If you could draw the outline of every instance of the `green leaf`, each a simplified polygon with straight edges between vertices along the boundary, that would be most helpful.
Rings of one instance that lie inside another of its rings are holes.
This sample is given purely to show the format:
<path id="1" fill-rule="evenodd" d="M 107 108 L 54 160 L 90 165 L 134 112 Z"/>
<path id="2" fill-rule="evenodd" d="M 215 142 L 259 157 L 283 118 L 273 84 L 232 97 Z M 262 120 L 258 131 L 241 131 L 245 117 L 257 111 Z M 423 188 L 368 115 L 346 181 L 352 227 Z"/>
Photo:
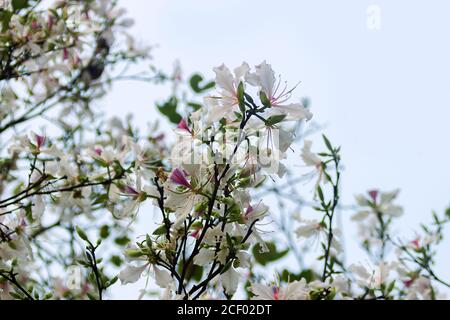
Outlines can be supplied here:
<path id="1" fill-rule="evenodd" d="M 265 126 L 272 126 L 283 121 L 286 117 L 286 115 L 275 115 L 273 116 L 272 116 L 267 119 L 266 120 L 265 124 L 267 125 Z"/>
<path id="2" fill-rule="evenodd" d="M 204 270 L 203 266 L 198 266 L 191 262 L 186 267 L 185 265 L 186 271 L 186 280 L 188 281 L 193 280 L 197 282 L 201 282 Z M 184 265 L 180 263 L 177 268 L 179 273 L 182 273 L 183 266 Z"/>
<path id="3" fill-rule="evenodd" d="M 50 293 L 46 293 L 42 299 L 43 300 L 48 300 L 52 298 L 53 297 L 53 293 L 49 292 Z"/>
<path id="4" fill-rule="evenodd" d="M 194 281 L 198 282 L 202 279 L 203 273 L 203 267 L 193 264 L 190 266 L 192 267 L 188 269 L 188 279 L 193 279 Z"/>
<path id="5" fill-rule="evenodd" d="M 396 282 L 394 279 L 389 285 L 389 287 L 387 289 L 387 294 L 391 293 L 394 289 L 395 287 Z"/>
<path id="6" fill-rule="evenodd" d="M 297 276 L 301 279 L 303 278 L 309 283 L 316 279 L 318 277 L 312 269 L 304 269 L 306 270 L 302 270 L 302 272 Z"/>
<path id="7" fill-rule="evenodd" d="M 161 105 L 157 105 L 158 110 L 165 116 L 167 117 L 169 121 L 175 124 L 177 124 L 181 121 L 182 117 L 179 113 L 177 113 L 178 100 L 176 97 L 172 96 L 170 99 Z"/>
<path id="8" fill-rule="evenodd" d="M 93 204 L 95 205 L 100 204 L 106 203 L 107 202 L 109 198 L 107 193 L 103 194 L 99 194 L 96 198 Z"/>
<path id="9" fill-rule="evenodd" d="M 271 242 L 266 242 L 266 245 L 270 251 L 262 253 L 260 251 L 259 244 L 253 247 L 252 252 L 256 262 L 264 266 L 269 263 L 276 261 L 286 256 L 289 251 L 289 249 L 287 249 L 280 251 L 277 250 L 275 243 Z"/>
<path id="10" fill-rule="evenodd" d="M 250 104 L 254 105 L 254 101 L 252 97 L 248 94 L 244 92 L 244 95 L 247 100 Z"/>
<path id="11" fill-rule="evenodd" d="M 90 301 L 91 300 L 97 300 L 97 298 L 92 294 L 88 292 L 87 295 Z"/>
<path id="12" fill-rule="evenodd" d="M 189 81 L 189 83 L 193 91 L 197 93 L 201 93 L 208 90 L 213 88 L 215 86 L 215 82 L 211 81 L 206 83 L 205 85 L 201 85 L 202 80 L 203 82 L 203 77 L 199 74 L 195 74 L 193 75 L 192 75 Z"/>
<path id="13" fill-rule="evenodd" d="M 229 234 L 230 233 L 226 233 L 226 240 L 228 248 L 232 248 L 234 247 L 234 243 L 233 240 Z"/>
<path id="14" fill-rule="evenodd" d="M 270 108 L 271 106 L 270 100 L 269 99 L 266 94 L 262 91 L 260 91 L 260 98 L 261 102 L 266 108 Z"/>
<path id="15" fill-rule="evenodd" d="M 158 227 L 153 233 L 153 235 L 163 235 L 167 233 L 167 229 L 165 225 L 162 225 Z"/>
<path id="16" fill-rule="evenodd" d="M 335 153 L 334 152 L 333 148 L 328 138 L 324 135 L 322 135 L 324 142 L 326 146 L 331 153 Z"/>
<path id="17" fill-rule="evenodd" d="M 147 233 L 146 238 L 146 243 L 149 248 L 152 248 L 152 241 L 149 235 Z"/>
<path id="18" fill-rule="evenodd" d="M 29 6 L 28 0 L 12 0 L 12 6 L 14 11 L 16 12 Z"/>
<path id="19" fill-rule="evenodd" d="M 98 164 L 100 166 L 105 168 L 108 167 L 108 163 L 103 160 L 99 158 L 94 158 L 94 162 Z"/>
<path id="20" fill-rule="evenodd" d="M 115 277 L 105 283 L 105 286 L 108 287 L 109 287 L 116 283 L 118 279 L 118 276 L 115 276 Z"/>
<path id="21" fill-rule="evenodd" d="M 240 82 L 238 87 L 237 94 L 238 101 L 239 105 L 239 107 L 242 113 L 245 113 L 245 108 L 244 91 L 244 86 L 243 82 Z"/>
<path id="22" fill-rule="evenodd" d="M 130 241 L 130 239 L 126 236 L 122 236 L 124 237 L 119 237 L 114 240 L 115 243 L 119 245 L 123 245 L 121 246 L 127 245 Z"/>
<path id="23" fill-rule="evenodd" d="M 29 205 L 28 205 L 24 207 L 25 213 L 26 218 L 31 222 L 33 222 L 34 221 L 32 213 L 32 208 L 31 204 Z"/>
<path id="24" fill-rule="evenodd" d="M 13 14 L 11 11 L 3 10 L 4 11 L 0 11 L 0 20 L 2 24 L 2 32 L 6 32 L 9 28 L 9 24 L 11 20 Z"/>
<path id="25" fill-rule="evenodd" d="M 15 292 L 11 292 L 13 291 L 9 292 L 9 295 L 14 298 L 18 300 L 24 300 L 24 297 L 21 295 Z"/>
<path id="26" fill-rule="evenodd" d="M 449 219 L 450 219 L 450 208 L 447 208 L 445 212 L 446 217 Z"/>
<path id="27" fill-rule="evenodd" d="M 123 261 L 120 256 L 114 255 L 110 258 L 111 263 L 117 267 L 120 267 L 122 265 Z"/>
<path id="28" fill-rule="evenodd" d="M 82 229 L 77 226 L 76 227 L 76 231 L 78 235 L 81 239 L 85 241 L 89 241 L 89 240 L 86 234 Z"/>
<path id="29" fill-rule="evenodd" d="M 324 202 L 324 197 L 322 189 L 320 185 L 318 185 L 317 188 L 317 193 L 321 202 Z"/>
<path id="30" fill-rule="evenodd" d="M 100 229 L 100 237 L 104 239 L 108 237 L 110 234 L 109 226 L 107 225 L 103 225 Z"/>

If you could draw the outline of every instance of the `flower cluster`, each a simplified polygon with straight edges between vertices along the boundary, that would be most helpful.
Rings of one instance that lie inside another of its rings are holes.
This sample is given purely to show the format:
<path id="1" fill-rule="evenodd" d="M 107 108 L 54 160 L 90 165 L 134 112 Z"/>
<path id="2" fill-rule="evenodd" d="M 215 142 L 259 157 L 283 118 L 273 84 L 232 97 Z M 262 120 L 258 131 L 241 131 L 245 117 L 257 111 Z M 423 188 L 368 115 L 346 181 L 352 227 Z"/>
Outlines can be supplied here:
<path id="1" fill-rule="evenodd" d="M 150 59 L 148 48 L 139 48 L 128 30 L 133 23 L 113 1 L 78 1 L 60 0 L 53 2 L 0 0 L 0 299 L 103 299 L 108 289 L 120 281 L 122 285 L 134 283 L 145 277 L 153 279 L 161 299 L 216 299 L 246 296 L 252 299 L 285 300 L 378 299 L 441 299 L 450 285 L 436 271 L 436 255 L 450 217 L 450 208 L 442 216 L 434 212 L 432 222 L 421 226 L 420 232 L 406 238 L 398 236 L 395 223 L 402 218 L 403 208 L 396 204 L 399 191 L 387 192 L 372 190 L 357 196 L 355 205 L 343 205 L 341 191 L 341 148 L 335 146 L 323 135 L 324 151 L 315 153 L 309 130 L 312 116 L 307 99 L 303 104 L 291 98 L 296 86 L 287 86 L 265 60 L 252 68 L 245 62 L 232 71 L 224 65 L 214 68 L 215 80 L 205 83 L 201 75 L 193 74 L 188 81 L 194 95 L 194 102 L 181 91 L 184 83 L 180 65 L 176 64 L 172 75 L 168 76 L 151 66 L 149 72 L 128 74 L 130 64 Z M 150 123 L 147 133 L 135 128 L 132 116 L 106 118 L 97 103 L 118 80 L 141 80 L 154 83 L 172 82 L 171 97 L 155 107 L 173 124 L 172 143 L 159 129 L 157 122 Z M 352 210 L 351 221 L 357 224 L 363 258 L 347 263 L 345 235 L 340 223 Z M 143 235 L 133 235 L 137 220 L 151 204 L 155 214 L 155 226 L 148 226 Z M 293 155 L 294 162 L 303 161 L 303 166 L 289 165 L 289 153 L 298 149 L 302 152 Z M 147 286 L 141 290 L 140 299 L 156 291 Z M 300 193 L 304 188 L 309 192 L 308 197 Z M 270 268 L 274 278 L 266 276 Z M 302 188 L 312 180 L 312 187 Z"/>
<path id="2" fill-rule="evenodd" d="M 266 249 L 258 225 L 268 216 L 268 207 L 259 200 L 253 201 L 250 194 L 250 189 L 264 182 L 266 175 L 283 177 L 284 167 L 280 161 L 286 157 L 286 153 L 293 140 L 294 133 L 285 127 L 286 122 L 309 120 L 312 116 L 308 110 L 299 103 L 288 103 L 292 90 L 280 89 L 281 83 L 276 80 L 275 74 L 270 65 L 263 61 L 253 73 L 245 62 L 232 72 L 224 65 L 214 69 L 216 76 L 217 93 L 204 98 L 204 106 L 193 113 L 186 119 L 182 119 L 175 130 L 177 139 L 170 154 L 170 172 L 157 172 L 154 178 L 155 205 L 159 206 L 162 222 L 153 234 L 126 251 L 127 257 L 138 262 L 131 264 L 121 272 L 119 277 L 123 283 L 136 282 L 139 274 L 152 267 L 159 285 L 169 290 L 176 296 L 187 298 L 199 298 L 207 289 L 207 285 L 215 278 L 219 279 L 226 295 L 231 296 L 237 291 L 240 277 L 240 270 L 249 266 L 250 258 L 248 251 L 251 244 L 258 243 L 262 245 L 261 251 Z M 200 268 L 206 276 L 198 284 L 188 287 L 189 275 L 193 268 Z M 162 284 L 161 279 L 168 280 Z"/>
<path id="3" fill-rule="evenodd" d="M 118 8 L 114 1 L 56 1 L 52 4 L 31 1 L 3 1 L 0 10 L 0 141 L 2 148 L 0 155 L 0 281 L 2 297 L 35 299 L 49 297 L 57 286 L 61 288 L 61 279 L 48 272 L 46 282 L 40 281 L 46 268 L 61 267 L 66 270 L 82 258 L 75 246 L 74 225 L 86 225 L 102 230 L 101 235 L 120 232 L 116 244 L 122 249 L 126 239 L 120 222 L 100 219 L 99 212 L 106 208 L 118 217 L 133 217 L 138 209 L 132 205 L 144 199 L 129 192 L 132 185 L 137 183 L 148 168 L 160 160 L 165 150 L 154 146 L 161 137 L 150 135 L 141 138 L 130 124 L 116 118 L 107 121 L 92 103 L 105 93 L 112 82 L 129 78 L 148 81 L 155 79 L 146 74 L 132 75 L 114 72 L 115 67 L 149 59 L 149 49 L 138 47 L 128 30 L 133 21 L 125 16 L 125 10 Z M 96 295 L 95 282 L 87 281 L 77 292 L 64 288 L 64 297 L 83 297 Z M 42 118 L 52 126 L 47 133 L 45 128 L 29 132 L 30 127 L 42 124 Z M 34 287 L 31 291 L 24 289 L 25 285 Z M 119 255 L 112 256 L 118 264 Z M 46 248 L 48 243 L 58 244 Z"/>

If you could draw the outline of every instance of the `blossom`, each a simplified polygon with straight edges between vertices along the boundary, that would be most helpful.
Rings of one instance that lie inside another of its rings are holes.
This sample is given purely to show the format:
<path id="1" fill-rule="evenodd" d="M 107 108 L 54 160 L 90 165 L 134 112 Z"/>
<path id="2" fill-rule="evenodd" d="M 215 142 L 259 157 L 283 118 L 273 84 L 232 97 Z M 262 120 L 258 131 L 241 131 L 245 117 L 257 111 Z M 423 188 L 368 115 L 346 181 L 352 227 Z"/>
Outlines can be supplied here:
<path id="1" fill-rule="evenodd" d="M 408 289 L 406 299 L 409 300 L 417 300 L 421 299 L 428 300 L 432 299 L 433 291 L 437 289 L 432 288 L 430 279 L 421 276 L 416 279 L 411 279 L 407 286 Z"/>
<path id="2" fill-rule="evenodd" d="M 242 221 L 246 224 L 250 224 L 254 222 L 256 220 L 261 220 L 267 215 L 269 211 L 269 207 L 264 204 L 261 202 L 256 205 L 257 206 L 248 205 L 242 217 Z"/>
<path id="3" fill-rule="evenodd" d="M 229 68 L 223 64 L 220 66 L 213 69 L 216 75 L 215 81 L 217 86 L 221 89 L 221 95 L 219 98 L 222 107 L 226 108 L 230 108 L 238 104 L 237 92 L 239 84 L 244 80 L 248 73 L 250 68 L 246 62 L 243 62 L 240 66 L 234 69 L 234 75 L 230 72 Z"/>
<path id="4" fill-rule="evenodd" d="M 385 215 L 391 217 L 398 217 L 402 215 L 403 211 L 402 207 L 393 204 L 393 201 L 398 197 L 399 190 L 395 190 L 391 192 L 381 193 L 376 190 L 371 190 L 367 193 L 369 194 L 369 198 L 367 198 L 363 195 L 357 195 L 355 196 L 357 204 L 363 209 L 359 211 L 354 215 L 353 214 L 352 220 L 359 221 L 365 219 L 372 214 L 380 214 Z"/>
<path id="5" fill-rule="evenodd" d="M 140 278 L 142 274 L 149 266 L 149 264 L 148 263 L 141 266 L 136 266 L 130 265 L 126 266 L 126 268 L 121 271 L 120 270 L 119 276 L 118 276 L 121 281 L 122 285 L 128 284 L 129 283 L 133 283 L 137 282 Z"/>
<path id="6" fill-rule="evenodd" d="M 253 300 L 309 300 L 309 296 L 308 287 L 305 279 L 301 279 L 300 281 L 294 281 L 289 283 L 284 287 L 274 286 L 259 284 L 251 284 L 250 290 L 254 295 Z"/>
<path id="7" fill-rule="evenodd" d="M 228 67 L 223 64 L 220 66 L 213 69 L 216 75 L 215 82 L 219 90 L 219 95 L 206 97 L 205 96 L 204 103 L 207 107 L 205 121 L 208 125 L 216 122 L 223 118 L 232 119 L 234 116 L 234 111 L 237 111 L 239 102 L 237 93 L 238 87 L 241 82 L 244 83 L 245 78 L 249 71 L 249 65 L 244 61 L 241 66 L 234 68 L 234 74 L 232 74 Z"/>
<path id="8" fill-rule="evenodd" d="M 304 140 L 304 145 L 302 149 L 301 157 L 306 165 L 309 166 L 313 167 L 318 170 L 316 171 L 321 171 L 323 166 L 322 160 L 318 157 L 318 155 L 312 152 L 311 149 L 312 145 L 312 141 L 308 140 Z"/>
<path id="9" fill-rule="evenodd" d="M 307 167 L 311 167 L 314 169 L 304 175 L 313 179 L 317 175 L 317 180 L 315 184 L 315 190 L 324 176 L 324 164 L 318 155 L 311 150 L 312 146 L 312 141 L 305 139 L 303 147 L 301 151 L 301 157 L 303 161 Z"/>
<path id="10" fill-rule="evenodd" d="M 196 165 L 186 166 L 182 169 L 178 168 L 174 169 L 169 179 L 166 183 L 165 188 L 167 196 L 165 203 L 166 207 L 174 210 L 177 218 L 173 225 L 175 229 L 182 225 L 188 215 L 192 212 L 195 205 L 203 200 L 203 196 L 201 193 L 201 189 L 207 185 L 209 179 L 205 168 Z M 187 179 L 187 174 L 190 174 L 190 183 Z"/>
<path id="11" fill-rule="evenodd" d="M 172 173 L 170 176 L 170 180 L 174 183 L 178 185 L 183 186 L 189 189 L 192 189 L 192 187 L 185 177 L 186 173 L 181 170 L 178 168 L 176 168 Z"/>
<path id="12" fill-rule="evenodd" d="M 313 117 L 309 110 L 301 105 L 301 103 L 292 103 L 286 104 L 290 98 L 292 92 L 295 88 L 288 90 L 286 86 L 282 89 L 280 89 L 281 84 L 281 80 L 276 81 L 275 74 L 270 64 L 268 64 L 264 61 L 255 67 L 256 71 L 253 73 L 249 73 L 246 78 L 247 82 L 254 86 L 258 86 L 268 99 L 271 107 L 268 109 L 266 114 L 268 117 L 276 115 L 285 115 L 287 120 L 302 120 L 304 119 L 309 120 Z"/>
<path id="13" fill-rule="evenodd" d="M 227 294 L 232 295 L 235 293 L 238 287 L 240 276 L 237 270 L 232 266 L 227 270 L 227 271 L 220 275 L 221 282 L 224 289 Z"/>
<path id="14" fill-rule="evenodd" d="M 124 184 L 118 185 L 112 184 L 110 188 L 109 197 L 109 202 L 114 205 L 109 207 L 110 210 L 116 218 L 136 217 L 140 207 L 141 203 L 145 201 L 149 196 L 154 198 L 159 194 L 150 186 L 143 186 L 141 173 L 137 170 L 134 181 L 130 178 L 124 181 Z"/>
<path id="15" fill-rule="evenodd" d="M 382 284 L 386 284 L 390 282 L 390 276 L 397 266 L 397 263 L 393 262 L 386 263 L 382 261 L 377 265 L 371 266 L 373 265 L 364 266 L 361 264 L 353 264 L 348 268 L 356 278 L 357 283 L 361 286 L 365 288 L 374 289 L 380 289 Z"/>
<path id="16" fill-rule="evenodd" d="M 144 271 L 152 272 L 155 282 L 158 286 L 162 288 L 166 288 L 170 286 L 172 281 L 172 278 L 169 272 L 161 269 L 155 265 L 146 260 L 144 256 L 137 257 L 133 257 L 127 256 L 128 260 L 133 261 L 137 261 L 142 264 L 137 265 L 127 264 L 124 269 L 121 270 L 118 276 L 120 280 L 122 285 L 124 285 L 137 282 L 141 277 Z M 131 252 L 136 251 L 136 247 L 130 247 L 127 252 Z"/>
<path id="17" fill-rule="evenodd" d="M 189 128 L 187 123 L 185 119 L 181 119 L 178 125 L 177 126 L 178 132 L 185 133 L 191 135 L 192 135 L 192 132 L 190 128 Z"/>
<path id="18" fill-rule="evenodd" d="M 319 238 L 327 233 L 324 224 L 317 220 L 306 220 L 302 219 L 300 220 L 301 226 L 296 229 L 296 233 L 298 237 L 308 238 L 312 237 L 315 238 Z"/>

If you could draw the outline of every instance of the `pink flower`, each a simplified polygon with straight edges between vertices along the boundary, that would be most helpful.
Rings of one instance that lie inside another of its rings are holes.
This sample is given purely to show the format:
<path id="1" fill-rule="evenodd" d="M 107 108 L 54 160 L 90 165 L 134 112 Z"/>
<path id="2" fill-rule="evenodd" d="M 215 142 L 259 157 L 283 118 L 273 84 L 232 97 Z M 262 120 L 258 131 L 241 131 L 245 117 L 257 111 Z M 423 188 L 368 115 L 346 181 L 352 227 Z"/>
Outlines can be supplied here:
<path id="1" fill-rule="evenodd" d="M 133 196 L 138 196 L 139 194 L 140 193 L 135 190 L 135 189 L 130 186 L 126 186 L 122 188 L 122 192 L 124 192 L 126 194 Z"/>
<path id="2" fill-rule="evenodd" d="M 40 27 L 39 23 L 35 20 L 33 20 L 31 24 L 31 28 L 34 29 L 38 29 Z"/>
<path id="3" fill-rule="evenodd" d="M 55 22 L 55 19 L 53 15 L 49 15 L 48 18 L 47 26 L 49 30 L 51 30 Z"/>
<path id="4" fill-rule="evenodd" d="M 419 239 L 414 239 L 416 240 L 413 240 L 410 242 L 412 246 L 413 246 L 415 250 L 420 250 L 420 244 Z"/>
<path id="5" fill-rule="evenodd" d="M 66 48 L 64 48 L 63 51 L 63 60 L 67 60 L 69 57 L 69 50 Z"/>
<path id="6" fill-rule="evenodd" d="M 279 291 L 280 291 L 278 287 L 276 286 L 275 285 L 272 289 L 273 293 L 273 299 L 275 300 L 279 300 Z"/>
<path id="7" fill-rule="evenodd" d="M 97 147 L 97 148 L 94 149 L 95 154 L 98 154 L 96 155 L 101 156 L 103 151 L 102 150 L 102 149 Z"/>
<path id="8" fill-rule="evenodd" d="M 415 278 L 413 276 L 413 278 L 403 281 L 404 285 L 409 288 L 410 286 L 411 288 L 411 285 L 415 282 Z"/>
<path id="9" fill-rule="evenodd" d="M 187 123 L 185 119 L 181 119 L 181 120 L 177 126 L 178 129 L 184 130 L 192 134 L 192 132 L 189 128 Z"/>
<path id="10" fill-rule="evenodd" d="M 191 233 L 191 236 L 196 239 L 197 239 L 199 238 L 201 229 L 199 229 Z"/>
<path id="11" fill-rule="evenodd" d="M 373 201 L 373 202 L 377 202 L 376 201 L 378 194 L 378 190 L 372 190 L 368 192 L 370 196 Z"/>
<path id="12" fill-rule="evenodd" d="M 39 149 L 45 144 L 45 140 L 46 140 L 45 136 L 40 135 L 36 134 L 35 133 L 35 137 L 38 150 Z"/>
<path id="13" fill-rule="evenodd" d="M 250 204 L 246 210 L 245 216 L 248 217 L 251 215 L 254 210 L 252 206 Z"/>
<path id="14" fill-rule="evenodd" d="M 186 178 L 186 174 L 181 170 L 177 168 L 172 173 L 170 177 L 170 180 L 176 184 L 187 187 L 187 188 L 192 189 L 192 187 Z"/>

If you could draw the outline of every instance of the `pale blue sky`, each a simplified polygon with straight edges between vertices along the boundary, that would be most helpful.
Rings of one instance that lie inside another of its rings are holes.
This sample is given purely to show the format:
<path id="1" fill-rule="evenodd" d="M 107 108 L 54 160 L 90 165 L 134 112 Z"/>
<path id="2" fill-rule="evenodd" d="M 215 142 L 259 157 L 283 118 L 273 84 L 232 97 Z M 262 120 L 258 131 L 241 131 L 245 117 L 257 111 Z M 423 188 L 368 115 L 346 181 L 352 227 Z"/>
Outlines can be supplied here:
<path id="1" fill-rule="evenodd" d="M 409 233 L 422 221 L 429 221 L 431 209 L 442 211 L 450 202 L 450 171 L 448 167 L 450 127 L 448 123 L 450 115 L 450 45 L 448 41 L 450 2 L 433 0 L 429 1 L 387 0 L 382 1 L 350 0 L 334 1 L 198 0 L 125 0 L 122 4 L 136 21 L 132 32 L 143 43 L 160 45 L 154 50 L 155 64 L 169 69 L 175 59 L 179 59 L 187 73 L 199 71 L 209 78 L 213 78 L 212 67 L 225 63 L 233 68 L 244 60 L 253 66 L 265 59 L 292 85 L 302 81 L 296 92 L 297 97 L 310 96 L 315 120 L 328 125 L 324 132 L 335 142 L 342 145 L 343 161 L 345 165 L 343 202 L 350 203 L 354 194 L 375 187 L 390 190 L 398 187 L 402 189 L 399 201 L 406 208 L 401 230 Z M 119 85 L 105 100 L 109 114 L 123 114 L 124 109 L 138 115 L 141 126 L 154 116 L 153 102 L 168 92 L 151 89 L 145 84 L 128 83 Z M 369 30 L 366 25 L 368 5 L 378 5 L 381 10 L 381 29 L 377 31 Z M 450 276 L 444 264 L 449 261 L 445 248 L 450 244 L 448 239 L 443 246 L 439 270 Z"/>

